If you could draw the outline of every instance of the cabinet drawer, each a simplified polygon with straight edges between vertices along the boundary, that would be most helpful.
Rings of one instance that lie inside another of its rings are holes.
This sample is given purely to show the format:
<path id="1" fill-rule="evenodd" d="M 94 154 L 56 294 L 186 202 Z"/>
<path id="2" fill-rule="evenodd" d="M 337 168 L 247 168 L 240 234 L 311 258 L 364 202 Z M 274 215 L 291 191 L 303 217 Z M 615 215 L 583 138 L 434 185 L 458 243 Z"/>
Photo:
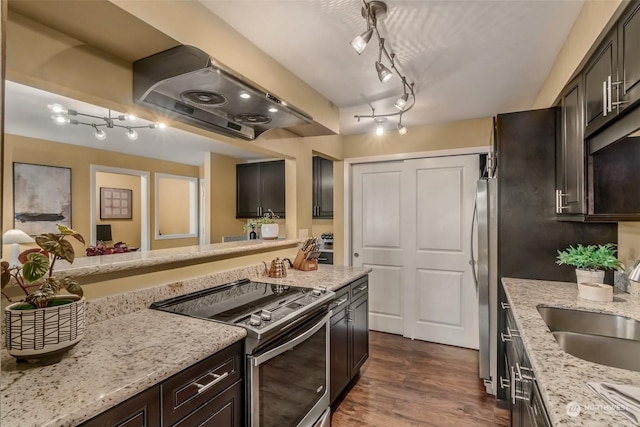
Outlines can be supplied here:
<path id="1" fill-rule="evenodd" d="M 358 298 L 368 293 L 368 277 L 366 276 L 357 280 L 351 284 L 351 300 L 354 301 Z"/>
<path id="2" fill-rule="evenodd" d="M 198 409 L 171 426 L 180 427 L 204 426 L 211 427 L 241 427 L 244 410 L 243 407 L 243 381 L 239 381 L 215 397 Z"/>
<path id="3" fill-rule="evenodd" d="M 162 383 L 162 402 L 164 422 L 168 425 L 172 425 L 230 386 L 241 378 L 243 366 L 243 342 L 238 342 L 185 370 Z"/>
<path id="4" fill-rule="evenodd" d="M 350 289 L 349 285 L 335 291 L 336 295 L 335 299 L 331 303 L 329 309 L 333 311 L 334 315 L 341 311 L 345 310 L 348 306 L 350 302 L 349 300 L 350 294 Z"/>

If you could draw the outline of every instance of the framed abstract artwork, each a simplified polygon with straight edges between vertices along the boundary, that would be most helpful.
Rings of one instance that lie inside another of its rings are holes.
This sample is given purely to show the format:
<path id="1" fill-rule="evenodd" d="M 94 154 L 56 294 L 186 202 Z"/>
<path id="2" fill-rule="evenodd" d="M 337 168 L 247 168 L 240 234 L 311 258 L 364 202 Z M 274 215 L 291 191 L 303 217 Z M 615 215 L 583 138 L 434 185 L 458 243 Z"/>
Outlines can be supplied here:
<path id="1" fill-rule="evenodd" d="M 132 219 L 132 190 L 128 189 L 111 188 L 105 187 L 100 187 L 100 219 Z"/>
<path id="2" fill-rule="evenodd" d="M 14 228 L 19 229 L 30 235 L 35 235 L 49 232 L 54 233 L 59 232 L 55 224 L 61 224 L 71 228 L 71 168 L 13 162 L 13 198 Z"/>

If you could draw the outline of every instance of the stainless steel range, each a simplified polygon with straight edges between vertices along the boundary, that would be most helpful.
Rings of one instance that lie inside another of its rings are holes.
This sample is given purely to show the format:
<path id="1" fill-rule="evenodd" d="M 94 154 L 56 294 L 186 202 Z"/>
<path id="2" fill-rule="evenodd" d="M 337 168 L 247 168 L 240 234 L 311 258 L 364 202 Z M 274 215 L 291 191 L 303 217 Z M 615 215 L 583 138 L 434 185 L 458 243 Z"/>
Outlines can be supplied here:
<path id="1" fill-rule="evenodd" d="M 321 288 L 313 289 L 263 283 L 244 280 L 154 303 L 151 308 L 244 327 L 248 334 L 245 345 L 247 382 L 247 424 L 252 427 L 330 426 L 329 397 L 329 304 L 336 294 Z"/>

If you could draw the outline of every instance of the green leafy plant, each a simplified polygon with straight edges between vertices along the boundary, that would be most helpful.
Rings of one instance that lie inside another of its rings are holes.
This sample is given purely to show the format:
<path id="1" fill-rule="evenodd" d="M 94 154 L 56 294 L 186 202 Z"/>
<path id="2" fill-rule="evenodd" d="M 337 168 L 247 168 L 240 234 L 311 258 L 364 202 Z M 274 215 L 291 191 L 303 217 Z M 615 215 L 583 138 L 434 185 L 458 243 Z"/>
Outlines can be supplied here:
<path id="1" fill-rule="evenodd" d="M 65 260 L 71 264 L 75 258 L 75 254 L 72 244 L 65 239 L 70 236 L 84 244 L 84 238 L 77 232 L 63 225 L 57 224 L 59 233 L 47 233 L 36 236 L 35 240 L 39 248 L 31 249 L 22 252 L 19 256 L 20 266 L 11 266 L 5 260 L 1 264 L 1 284 L 2 290 L 13 281 L 22 289 L 26 296 L 25 303 L 19 308 L 24 309 L 42 308 L 57 304 L 52 300 L 59 290 L 65 288 L 68 292 L 80 296 L 84 294 L 78 282 L 67 277 L 59 278 L 53 276 L 54 267 L 57 260 Z M 37 290 L 29 292 L 30 284 L 43 280 Z M 9 299 L 5 292 L 1 293 L 5 298 Z"/>
<path id="2" fill-rule="evenodd" d="M 270 224 L 275 222 L 275 218 L 276 219 L 280 217 L 274 213 L 271 209 L 268 209 L 268 212 L 264 214 L 264 216 L 254 219 L 249 220 L 248 222 L 243 225 L 243 230 L 246 232 L 254 230 L 260 226 L 264 224 Z"/>
<path id="3" fill-rule="evenodd" d="M 622 264 L 615 256 L 616 250 L 615 245 L 608 243 L 604 245 L 592 245 L 584 246 L 578 243 L 577 247 L 570 246 L 564 251 L 558 251 L 558 254 L 556 263 L 560 265 L 572 265 L 579 269 L 590 270 L 622 270 Z"/>

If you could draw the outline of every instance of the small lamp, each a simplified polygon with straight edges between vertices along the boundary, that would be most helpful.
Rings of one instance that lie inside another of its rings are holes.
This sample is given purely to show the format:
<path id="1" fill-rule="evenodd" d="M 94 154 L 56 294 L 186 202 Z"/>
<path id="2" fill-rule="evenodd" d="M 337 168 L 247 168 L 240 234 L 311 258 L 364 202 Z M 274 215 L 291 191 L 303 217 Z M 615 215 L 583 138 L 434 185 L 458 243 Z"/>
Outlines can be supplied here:
<path id="1" fill-rule="evenodd" d="M 2 239 L 3 244 L 11 244 L 10 262 L 10 266 L 18 266 L 18 258 L 20 251 L 19 244 L 33 243 L 34 239 L 32 238 L 23 231 L 16 229 L 10 229 L 3 234 Z"/>

